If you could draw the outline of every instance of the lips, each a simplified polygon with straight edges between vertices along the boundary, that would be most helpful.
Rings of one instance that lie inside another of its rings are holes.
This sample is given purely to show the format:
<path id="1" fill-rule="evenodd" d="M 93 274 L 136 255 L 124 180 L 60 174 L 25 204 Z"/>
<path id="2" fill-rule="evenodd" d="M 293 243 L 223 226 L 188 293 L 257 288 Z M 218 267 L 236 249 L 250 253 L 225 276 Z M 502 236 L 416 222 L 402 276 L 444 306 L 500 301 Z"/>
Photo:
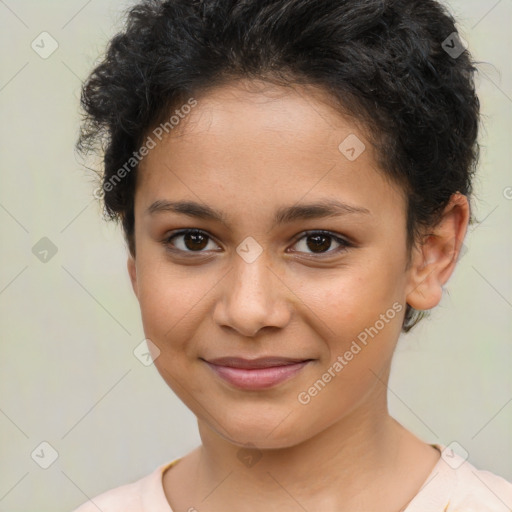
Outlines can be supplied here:
<path id="1" fill-rule="evenodd" d="M 276 367 L 289 365 L 307 361 L 307 359 L 297 359 L 278 357 L 267 357 L 255 359 L 247 359 L 235 357 L 222 357 L 224 358 L 211 359 L 206 362 L 220 366 L 235 368 L 250 369 L 254 369 Z"/>
<path id="2" fill-rule="evenodd" d="M 205 362 L 214 373 L 223 380 L 235 387 L 246 390 L 260 390 L 276 386 L 281 383 L 290 379 L 300 372 L 312 359 L 303 359 L 276 357 L 267 357 L 255 359 L 247 359 L 235 357 L 224 357 L 209 360 Z"/>

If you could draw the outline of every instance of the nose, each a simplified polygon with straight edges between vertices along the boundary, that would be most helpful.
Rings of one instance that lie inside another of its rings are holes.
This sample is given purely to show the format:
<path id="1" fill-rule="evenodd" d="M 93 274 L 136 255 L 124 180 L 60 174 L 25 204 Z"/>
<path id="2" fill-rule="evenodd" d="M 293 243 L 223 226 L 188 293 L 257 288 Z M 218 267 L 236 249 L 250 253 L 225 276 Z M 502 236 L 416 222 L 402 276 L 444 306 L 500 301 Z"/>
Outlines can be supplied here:
<path id="1" fill-rule="evenodd" d="M 289 300 L 290 291 L 282 280 L 281 276 L 270 266 L 268 260 L 263 252 L 255 261 L 249 263 L 237 255 L 234 256 L 233 266 L 224 279 L 219 298 L 214 311 L 214 320 L 220 327 L 230 327 L 243 336 L 254 337 L 263 327 L 284 328 L 290 320 L 292 301 Z"/>

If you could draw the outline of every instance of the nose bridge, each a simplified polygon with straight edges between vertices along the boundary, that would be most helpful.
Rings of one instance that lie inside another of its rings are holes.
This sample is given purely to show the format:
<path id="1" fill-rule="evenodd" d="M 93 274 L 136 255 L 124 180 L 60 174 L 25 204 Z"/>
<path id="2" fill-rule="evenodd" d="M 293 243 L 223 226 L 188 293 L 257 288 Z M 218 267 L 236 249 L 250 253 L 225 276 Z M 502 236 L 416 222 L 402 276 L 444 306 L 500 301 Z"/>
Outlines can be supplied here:
<path id="1" fill-rule="evenodd" d="M 240 255 L 242 245 L 237 250 L 238 256 L 234 258 L 233 264 L 234 266 L 233 279 L 235 287 L 234 292 L 243 294 L 253 298 L 264 297 L 268 300 L 267 294 L 270 294 L 272 290 L 269 286 L 269 281 L 277 279 L 270 270 L 270 259 L 268 251 L 263 251 L 259 254 L 254 254 L 254 250 L 250 248 L 248 253 L 244 255 Z"/>
<path id="2" fill-rule="evenodd" d="M 231 327 L 247 336 L 251 336 L 265 326 L 274 326 L 283 327 L 288 319 L 288 309 L 283 291 L 285 288 L 280 283 L 272 268 L 272 263 L 268 252 L 256 246 L 255 241 L 250 240 L 240 243 L 232 262 L 232 271 L 228 273 L 228 278 L 223 289 L 223 297 L 221 310 L 217 315 L 217 322 Z"/>

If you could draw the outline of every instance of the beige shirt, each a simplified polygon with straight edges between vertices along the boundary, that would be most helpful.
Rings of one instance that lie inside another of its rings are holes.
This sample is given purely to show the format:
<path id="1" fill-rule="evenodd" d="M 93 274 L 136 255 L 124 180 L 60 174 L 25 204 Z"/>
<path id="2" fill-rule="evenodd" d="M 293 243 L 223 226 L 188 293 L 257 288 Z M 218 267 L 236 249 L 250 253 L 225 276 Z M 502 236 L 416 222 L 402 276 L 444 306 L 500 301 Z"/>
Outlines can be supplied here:
<path id="1" fill-rule="evenodd" d="M 436 443 L 434 447 L 444 453 L 425 481 L 418 493 L 403 512 L 512 512 L 512 483 L 488 471 L 479 470 L 452 451 Z M 110 490 L 85 503 L 73 512 L 143 512 L 173 512 L 164 493 L 162 477 L 164 472 L 178 462 L 179 458 L 171 462 L 160 466 L 150 474 L 137 481 Z M 188 511 L 193 512 L 196 510 L 192 507 Z"/>

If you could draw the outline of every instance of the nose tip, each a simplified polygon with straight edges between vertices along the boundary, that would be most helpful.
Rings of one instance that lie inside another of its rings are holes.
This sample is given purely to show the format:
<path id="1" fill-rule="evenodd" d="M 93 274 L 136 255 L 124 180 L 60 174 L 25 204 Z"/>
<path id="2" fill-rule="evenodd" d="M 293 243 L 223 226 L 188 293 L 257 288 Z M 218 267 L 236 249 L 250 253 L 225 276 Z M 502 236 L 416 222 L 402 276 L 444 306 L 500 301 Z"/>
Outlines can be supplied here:
<path id="1" fill-rule="evenodd" d="M 281 285 L 279 280 L 267 263 L 261 256 L 251 263 L 240 261 L 230 278 L 226 281 L 222 290 L 222 298 L 216 306 L 214 317 L 218 325 L 229 327 L 236 330 L 239 334 L 252 339 L 264 328 L 283 328 L 289 320 L 290 316 L 286 300 L 284 295 L 286 288 Z"/>

